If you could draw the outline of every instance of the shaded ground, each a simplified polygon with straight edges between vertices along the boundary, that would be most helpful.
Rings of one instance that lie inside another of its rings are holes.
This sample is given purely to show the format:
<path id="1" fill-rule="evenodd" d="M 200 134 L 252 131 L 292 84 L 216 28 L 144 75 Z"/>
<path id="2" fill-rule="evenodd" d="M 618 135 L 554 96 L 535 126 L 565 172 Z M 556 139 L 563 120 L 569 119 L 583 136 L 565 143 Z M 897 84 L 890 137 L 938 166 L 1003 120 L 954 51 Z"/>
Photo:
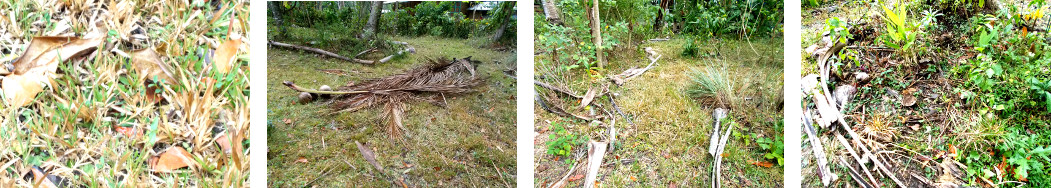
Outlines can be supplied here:
<path id="1" fill-rule="evenodd" d="M 730 187 L 782 187 L 784 169 L 774 161 L 774 167 L 761 167 L 751 163 L 764 160 L 762 151 L 750 135 L 767 138 L 782 134 L 781 123 L 782 111 L 778 105 L 782 102 L 783 58 L 782 39 L 766 39 L 751 41 L 759 55 L 744 41 L 710 40 L 700 42 L 702 58 L 686 58 L 679 55 L 686 40 L 674 37 L 671 41 L 644 43 L 636 50 L 627 49 L 611 53 L 610 66 L 599 73 L 603 75 L 616 74 L 630 67 L 644 67 L 650 62 L 643 57 L 642 47 L 652 47 L 663 55 L 655 68 L 619 87 L 611 86 L 609 91 L 620 94 L 616 102 L 628 116 L 632 117 L 635 125 L 630 125 L 618 115 L 616 123 L 618 147 L 605 156 L 605 163 L 599 171 L 598 180 L 602 186 L 621 187 L 643 186 L 664 187 L 672 186 L 687 187 L 709 187 L 713 159 L 707 151 L 712 121 L 711 114 L 713 110 L 688 96 L 686 91 L 692 84 L 691 77 L 706 66 L 726 65 L 732 79 L 738 87 L 738 96 L 755 98 L 732 113 L 740 126 L 734 128 L 735 135 L 726 146 L 727 157 L 723 161 L 723 185 Z M 572 168 L 574 160 L 547 154 L 553 123 L 565 127 L 570 132 L 594 139 L 607 132 L 605 126 L 595 126 L 565 118 L 548 112 L 537 106 L 535 110 L 535 186 L 546 187 L 558 181 Z M 592 85 L 600 85 L 605 79 L 584 79 L 580 70 L 568 73 L 567 78 L 557 78 L 550 70 L 555 64 L 541 65 L 540 60 L 549 59 L 547 54 L 536 56 L 538 80 L 555 83 L 580 93 Z M 586 159 L 587 145 L 576 146 L 572 156 L 583 156 L 582 160 Z M 569 182 L 570 186 L 581 186 L 584 179 Z M 586 114 L 578 109 L 566 109 L 575 113 Z M 570 80 L 566 83 L 552 81 L 557 79 Z M 583 175 L 580 170 L 572 176 Z"/>
<path id="2" fill-rule="evenodd" d="M 469 41 L 430 37 L 407 38 L 394 36 L 393 40 L 407 42 L 416 48 L 417 53 L 382 64 L 370 66 L 323 57 L 310 53 L 272 47 L 268 48 L 268 157 L 268 185 L 276 187 L 295 187 L 316 185 L 339 187 L 377 187 L 402 186 L 395 182 L 404 182 L 411 187 L 467 186 L 472 187 L 515 186 L 515 81 L 501 72 L 514 68 L 516 61 L 514 51 L 495 51 L 477 47 Z M 282 81 L 293 81 L 301 87 L 316 88 L 322 85 L 338 86 L 349 82 L 385 76 L 422 65 L 425 58 L 461 58 L 469 56 L 482 62 L 477 68 L 487 82 L 473 93 L 448 98 L 448 109 L 421 102 L 410 104 L 404 120 L 406 130 L 405 139 L 389 140 L 379 108 L 350 113 L 328 114 L 328 108 L 321 102 L 296 104 L 296 92 L 282 85 Z M 354 141 L 368 144 L 375 150 L 378 162 L 385 168 L 384 173 L 373 169 L 358 151 Z M 345 71 L 346 75 L 328 74 L 318 69 L 337 69 Z M 295 32 L 309 33 L 319 31 L 294 27 Z M 349 49 L 332 51 L 341 54 L 356 54 Z"/>

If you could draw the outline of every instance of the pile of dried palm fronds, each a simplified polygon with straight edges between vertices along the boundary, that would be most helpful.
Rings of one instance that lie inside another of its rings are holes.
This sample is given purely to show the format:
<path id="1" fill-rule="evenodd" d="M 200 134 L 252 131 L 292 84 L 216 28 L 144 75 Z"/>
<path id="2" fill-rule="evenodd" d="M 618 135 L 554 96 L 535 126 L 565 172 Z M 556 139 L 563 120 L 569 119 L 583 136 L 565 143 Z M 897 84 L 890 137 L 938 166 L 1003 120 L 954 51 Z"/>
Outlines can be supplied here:
<path id="1" fill-rule="evenodd" d="M 392 138 L 399 137 L 403 132 L 402 118 L 408 106 L 404 103 L 415 101 L 425 101 L 442 107 L 446 107 L 445 96 L 472 92 L 474 87 L 481 85 L 483 81 L 475 75 L 475 64 L 480 63 L 467 57 L 460 60 L 432 59 L 426 65 L 411 69 L 403 73 L 365 81 L 361 83 L 352 83 L 339 87 L 334 91 L 323 91 L 300 88 L 288 81 L 283 82 L 287 86 L 298 91 L 321 97 L 331 98 L 327 101 L 334 113 L 343 112 L 352 112 L 367 108 L 383 106 L 385 110 L 383 116 L 387 123 L 387 130 Z"/>

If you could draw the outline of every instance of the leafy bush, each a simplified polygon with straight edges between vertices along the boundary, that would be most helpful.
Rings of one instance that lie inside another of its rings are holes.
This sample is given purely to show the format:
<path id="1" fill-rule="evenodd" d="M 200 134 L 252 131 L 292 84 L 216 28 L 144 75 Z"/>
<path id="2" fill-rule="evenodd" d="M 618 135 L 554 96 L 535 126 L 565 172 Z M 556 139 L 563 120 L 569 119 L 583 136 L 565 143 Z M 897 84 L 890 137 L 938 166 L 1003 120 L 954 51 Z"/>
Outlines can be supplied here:
<path id="1" fill-rule="evenodd" d="M 680 55 L 684 57 L 697 57 L 698 51 L 699 51 L 699 47 L 697 46 L 696 41 L 691 38 L 686 40 L 687 42 L 683 44 L 683 49 Z"/>
<path id="2" fill-rule="evenodd" d="M 763 157 L 769 160 L 776 160 L 779 166 L 784 166 L 784 155 L 783 153 L 784 149 L 783 136 L 777 136 L 773 139 L 763 137 L 757 138 L 757 142 L 761 148 L 767 152 Z"/>
<path id="3" fill-rule="evenodd" d="M 547 142 L 547 154 L 552 155 L 565 157 L 569 157 L 573 151 L 573 147 L 583 144 L 586 138 L 579 136 L 567 131 L 563 126 L 558 123 L 552 123 L 552 129 L 553 133 L 549 135 L 550 141 Z"/>
<path id="4" fill-rule="evenodd" d="M 1031 116 L 1040 111 L 1048 112 L 1046 98 L 1042 97 L 1043 86 L 1039 81 L 1048 79 L 1048 72 L 1047 67 L 1051 66 L 1051 48 L 1043 40 L 1046 34 L 1028 33 L 1014 29 L 1014 24 L 992 25 L 983 23 L 976 33 L 980 33 L 973 43 L 977 56 L 961 66 L 955 67 L 957 73 L 966 77 L 968 82 L 964 83 L 962 90 L 972 89 L 974 92 L 962 92 L 964 96 L 976 99 L 982 107 L 993 110 L 1005 118 L 1017 117 L 1021 118 Z"/>
<path id="5" fill-rule="evenodd" d="M 699 36 L 717 36 L 735 34 L 741 34 L 741 36 L 750 36 L 754 34 L 762 34 L 777 35 L 781 33 L 784 0 L 758 0 L 736 1 L 721 0 L 709 1 L 695 1 L 676 1 L 675 7 L 684 7 L 683 10 L 675 10 L 682 13 L 681 15 L 676 15 L 679 23 L 683 23 L 682 32 Z"/>

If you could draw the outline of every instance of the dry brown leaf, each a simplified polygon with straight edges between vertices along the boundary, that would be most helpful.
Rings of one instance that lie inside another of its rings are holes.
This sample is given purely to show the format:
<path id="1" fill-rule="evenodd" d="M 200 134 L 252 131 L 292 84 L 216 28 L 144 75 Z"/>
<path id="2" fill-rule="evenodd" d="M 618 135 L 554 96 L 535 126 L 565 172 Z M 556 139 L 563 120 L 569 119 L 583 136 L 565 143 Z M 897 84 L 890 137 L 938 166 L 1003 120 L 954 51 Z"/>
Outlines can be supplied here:
<path id="1" fill-rule="evenodd" d="M 592 102 L 597 93 L 596 89 L 594 88 L 590 88 L 585 95 L 581 100 L 581 104 L 580 104 L 579 108 L 583 108 L 588 105 Z"/>
<path id="2" fill-rule="evenodd" d="M 175 80 L 172 73 L 168 69 L 170 68 L 162 61 L 161 57 L 154 48 L 147 48 L 138 50 L 131 51 L 130 55 L 132 56 L 132 67 L 141 75 L 147 75 L 148 80 L 156 78 L 170 83 Z"/>
<path id="3" fill-rule="evenodd" d="M 382 171 L 383 167 L 376 161 L 375 153 L 369 148 L 364 146 L 364 145 L 359 142 L 355 141 L 360 153 L 361 153 L 364 158 L 378 170 Z"/>
<path id="4" fill-rule="evenodd" d="M 74 37 L 37 37 L 32 40 L 29 46 L 20 58 L 11 64 L 14 66 L 14 72 L 6 77 L 0 85 L 6 97 L 5 99 L 7 103 L 16 108 L 26 105 L 34 99 L 37 94 L 43 91 L 43 83 L 52 83 L 51 77 L 56 71 L 60 62 L 73 58 L 83 56 L 92 52 L 101 44 L 103 38 L 82 39 Z"/>
<path id="5" fill-rule="evenodd" d="M 230 139 L 225 135 L 227 134 L 222 134 L 221 136 L 217 137 L 215 141 L 219 146 L 222 151 L 226 154 L 230 154 L 232 153 Z"/>
<path id="6" fill-rule="evenodd" d="M 150 159 L 149 163 L 152 169 L 157 172 L 167 173 L 182 168 L 192 166 L 197 166 L 197 163 L 193 159 L 192 155 L 182 147 L 178 146 L 169 149 L 160 154 L 160 156 L 155 156 Z"/>
<path id="7" fill-rule="evenodd" d="M 584 178 L 585 175 L 583 174 L 577 174 L 575 175 L 574 175 L 568 178 L 567 180 L 571 182 L 574 181 L 580 180 L 580 179 Z"/>
<path id="8" fill-rule="evenodd" d="M 241 39 L 240 35 L 235 34 L 230 36 L 230 39 L 222 43 L 217 49 L 213 59 L 214 61 L 213 70 L 219 73 L 228 73 L 235 64 L 237 52 L 241 44 Z"/>
<path id="9" fill-rule="evenodd" d="M 115 131 L 119 133 L 121 133 L 128 137 L 137 138 L 143 135 L 142 131 L 133 127 L 115 126 L 114 127 Z"/>
<path id="10" fill-rule="evenodd" d="M 307 159 L 304 157 L 300 157 L 296 160 L 294 161 L 297 163 L 307 163 L 309 162 L 308 159 Z"/>
<path id="11" fill-rule="evenodd" d="M 33 176 L 32 182 L 30 182 L 34 187 L 47 188 L 57 188 L 58 186 L 48 178 L 48 175 L 40 170 L 38 167 L 34 167 L 27 173 L 32 173 L 32 178 Z"/>

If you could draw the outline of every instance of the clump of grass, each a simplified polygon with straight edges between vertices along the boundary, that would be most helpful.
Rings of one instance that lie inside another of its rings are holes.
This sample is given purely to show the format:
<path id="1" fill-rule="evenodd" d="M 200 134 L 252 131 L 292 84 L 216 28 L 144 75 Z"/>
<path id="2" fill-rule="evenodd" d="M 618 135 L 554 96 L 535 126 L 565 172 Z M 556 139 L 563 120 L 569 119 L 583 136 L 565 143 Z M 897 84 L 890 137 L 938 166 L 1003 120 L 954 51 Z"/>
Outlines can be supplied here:
<path id="1" fill-rule="evenodd" d="M 683 45 L 682 52 L 679 54 L 684 57 L 697 57 L 698 55 L 699 48 L 697 45 L 695 40 L 691 38 L 692 39 L 687 39 L 685 44 Z"/>
<path id="2" fill-rule="evenodd" d="M 734 84 L 729 76 L 725 67 L 720 67 L 708 66 L 702 71 L 694 71 L 692 78 L 693 85 L 687 91 L 690 96 L 699 99 L 703 104 L 714 105 L 725 108 L 732 107 L 736 98 L 734 90 Z"/>

